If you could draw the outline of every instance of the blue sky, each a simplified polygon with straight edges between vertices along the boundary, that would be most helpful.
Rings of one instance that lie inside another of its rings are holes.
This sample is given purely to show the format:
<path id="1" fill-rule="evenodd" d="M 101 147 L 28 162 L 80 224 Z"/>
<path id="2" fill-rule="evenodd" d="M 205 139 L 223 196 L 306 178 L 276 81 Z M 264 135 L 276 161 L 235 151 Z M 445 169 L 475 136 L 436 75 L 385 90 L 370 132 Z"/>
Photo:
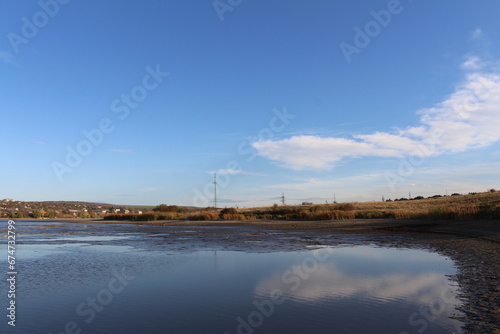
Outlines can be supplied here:
<path id="1" fill-rule="evenodd" d="M 212 172 L 219 173 L 219 206 L 273 205 L 284 192 L 288 203 L 333 201 L 364 201 L 407 196 L 460 193 L 500 187 L 500 3 L 494 0 L 441 2 L 427 0 L 291 1 L 237 0 L 135 1 L 49 0 L 33 1 L 4 0 L 0 5 L 0 92 L 1 132 L 0 197 L 22 200 L 76 200 L 128 204 L 213 205 Z"/>

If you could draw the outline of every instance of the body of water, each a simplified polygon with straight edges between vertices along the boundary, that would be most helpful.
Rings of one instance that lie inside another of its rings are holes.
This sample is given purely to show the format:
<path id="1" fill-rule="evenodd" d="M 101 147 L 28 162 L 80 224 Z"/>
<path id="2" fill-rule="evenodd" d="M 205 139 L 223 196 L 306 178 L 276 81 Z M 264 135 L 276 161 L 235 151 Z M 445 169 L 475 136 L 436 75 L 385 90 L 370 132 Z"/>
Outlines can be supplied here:
<path id="1" fill-rule="evenodd" d="M 447 278 L 457 271 L 452 261 L 438 254 L 423 250 L 380 246 L 364 240 L 360 242 L 341 236 L 319 236 L 313 244 L 309 241 L 313 232 L 264 231 L 256 228 L 196 227 L 166 227 L 121 224 L 111 225 L 84 223 L 17 221 L 16 267 L 16 327 L 7 325 L 8 318 L 4 315 L 0 328 L 2 333 L 234 333 L 457 333 L 461 324 L 452 318 L 459 303 L 456 285 Z M 2 307 L 6 315 L 8 285 L 4 279 L 1 283 Z M 4 234 L 1 246 L 7 255 L 6 238 Z M 3 258 L 2 267 L 7 274 L 7 263 Z"/>

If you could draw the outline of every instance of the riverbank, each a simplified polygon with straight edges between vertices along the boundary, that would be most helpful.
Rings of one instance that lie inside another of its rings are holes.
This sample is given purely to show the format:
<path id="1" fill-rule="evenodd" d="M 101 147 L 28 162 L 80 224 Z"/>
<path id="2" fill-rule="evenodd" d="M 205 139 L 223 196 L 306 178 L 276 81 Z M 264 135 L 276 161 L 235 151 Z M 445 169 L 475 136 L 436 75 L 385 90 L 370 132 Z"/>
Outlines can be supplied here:
<path id="1" fill-rule="evenodd" d="M 465 324 L 465 333 L 500 333 L 500 263 L 499 259 L 500 249 L 500 222 L 496 220 L 466 221 L 403 220 L 385 219 L 354 219 L 334 221 L 285 221 L 267 220 L 245 221 L 135 221 L 85 220 L 85 223 L 108 224 L 132 224 L 162 226 L 213 226 L 226 227 L 222 229 L 208 229 L 198 238 L 222 244 L 236 244 L 244 242 L 242 234 L 233 233 L 242 227 L 255 233 L 250 233 L 252 239 L 264 243 L 273 243 L 272 235 L 266 232 L 274 230 L 288 231 L 302 235 L 311 245 L 324 243 L 325 237 L 338 234 L 368 236 L 370 242 L 397 247 L 422 248 L 435 251 L 449 257 L 456 263 L 458 272 L 452 279 L 456 280 L 461 288 L 461 297 L 465 303 L 458 311 L 462 313 L 459 317 Z M 74 223 L 83 222 L 75 219 Z"/>

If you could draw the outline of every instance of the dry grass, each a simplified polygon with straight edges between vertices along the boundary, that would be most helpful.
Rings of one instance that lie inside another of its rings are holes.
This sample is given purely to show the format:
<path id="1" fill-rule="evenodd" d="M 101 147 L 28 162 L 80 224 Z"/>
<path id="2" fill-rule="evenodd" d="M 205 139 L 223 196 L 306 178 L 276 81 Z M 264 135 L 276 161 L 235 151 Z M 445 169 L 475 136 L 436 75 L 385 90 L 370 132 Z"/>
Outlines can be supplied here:
<path id="1" fill-rule="evenodd" d="M 488 192 L 469 195 L 449 196 L 425 199 L 391 202 L 365 202 L 353 203 L 356 211 L 359 215 L 370 214 L 391 213 L 395 218 L 402 219 L 449 219 L 460 220 L 483 219 L 493 219 L 500 218 L 500 192 Z"/>
<path id="2" fill-rule="evenodd" d="M 148 212 L 144 214 L 118 214 L 108 215 L 103 219 L 110 220 L 130 220 L 134 221 L 161 220 L 257 220 L 261 219 L 284 220 L 336 220 L 360 218 L 430 219 L 463 220 L 486 219 L 500 219 L 500 191 L 466 195 L 448 196 L 436 198 L 386 202 L 363 202 L 311 205 L 290 205 L 239 209 L 229 208 L 218 210 L 211 208 L 189 212 Z"/>

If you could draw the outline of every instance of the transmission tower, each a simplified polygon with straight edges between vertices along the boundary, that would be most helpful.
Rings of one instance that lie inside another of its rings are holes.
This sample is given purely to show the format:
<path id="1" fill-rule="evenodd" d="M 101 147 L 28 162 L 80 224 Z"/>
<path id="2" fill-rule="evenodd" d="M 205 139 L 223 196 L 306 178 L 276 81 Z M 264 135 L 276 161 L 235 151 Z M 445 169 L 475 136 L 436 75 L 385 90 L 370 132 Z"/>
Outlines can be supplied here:
<path id="1" fill-rule="evenodd" d="M 217 208 L 217 184 L 216 173 L 214 173 L 214 183 L 213 181 L 214 187 L 214 206 L 216 210 Z"/>
<path id="2" fill-rule="evenodd" d="M 282 198 L 281 196 L 282 204 L 283 205 L 285 205 L 285 196 L 283 192 L 282 194 Z"/>

